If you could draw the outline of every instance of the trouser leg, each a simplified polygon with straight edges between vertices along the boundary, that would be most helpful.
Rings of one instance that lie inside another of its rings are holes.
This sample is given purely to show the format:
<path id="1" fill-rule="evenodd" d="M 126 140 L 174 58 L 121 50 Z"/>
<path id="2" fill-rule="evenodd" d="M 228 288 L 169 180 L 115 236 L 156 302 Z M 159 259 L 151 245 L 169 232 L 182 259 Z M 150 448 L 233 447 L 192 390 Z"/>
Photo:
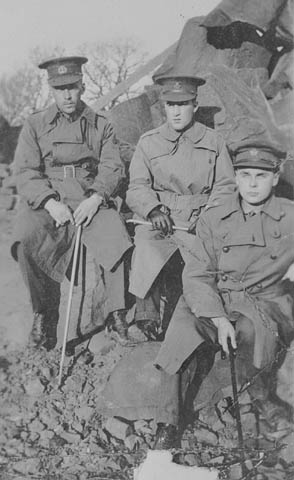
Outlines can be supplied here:
<path id="1" fill-rule="evenodd" d="M 92 308 L 92 319 L 99 311 L 100 320 L 99 322 L 101 326 L 106 326 L 108 331 L 111 332 L 115 339 L 121 343 L 126 343 L 128 339 L 127 335 L 128 325 L 126 321 L 126 312 L 127 314 L 125 296 L 125 261 L 123 260 L 111 271 L 106 270 L 95 262 L 96 285 L 93 291 Z M 102 282 L 103 288 L 99 288 Z"/>
<path id="2" fill-rule="evenodd" d="M 182 399 L 181 413 L 182 427 L 184 427 L 192 421 L 194 417 L 194 401 L 204 380 L 210 371 L 214 363 L 216 349 L 214 345 L 204 342 L 200 345 L 199 345 L 186 361 L 181 369 L 181 401 Z"/>
<path id="3" fill-rule="evenodd" d="M 241 386 L 250 381 L 250 386 L 248 387 L 248 391 L 252 399 L 266 400 L 268 394 L 268 390 L 265 385 L 259 369 L 256 368 L 253 363 L 254 353 L 255 332 L 253 324 L 249 318 L 240 315 L 236 323 L 236 332 L 237 346 L 238 346 L 236 354 L 236 369 L 238 380 Z"/>
<path id="4" fill-rule="evenodd" d="M 275 360 L 265 369 L 260 370 L 256 368 L 253 363 L 253 358 L 255 335 L 253 324 L 248 318 L 244 317 L 237 320 L 236 327 L 237 346 L 236 367 L 239 382 L 243 385 L 247 382 L 249 383 L 248 391 L 255 409 L 267 423 L 270 428 L 278 428 L 279 422 L 288 421 L 292 413 L 286 405 L 285 402 L 281 402 L 273 393 L 276 385 L 276 380 L 277 366 Z"/>
<path id="5" fill-rule="evenodd" d="M 160 291 L 159 284 L 157 281 L 150 290 L 144 299 L 136 297 L 136 304 L 135 321 L 153 320 L 159 324 L 160 316 Z"/>
<path id="6" fill-rule="evenodd" d="M 30 338 L 30 343 L 35 346 L 44 346 L 49 350 L 55 347 L 57 341 L 56 330 L 57 332 L 58 314 L 61 293 L 60 290 L 60 284 L 52 279 L 41 270 L 35 263 L 32 258 L 26 255 L 24 251 L 21 242 L 17 248 L 17 257 L 22 275 L 30 296 L 34 317 L 33 326 Z"/>
<path id="7" fill-rule="evenodd" d="M 136 298 L 136 306 L 135 321 L 138 327 L 144 334 L 148 340 L 156 340 L 158 336 L 158 328 L 161 322 L 160 317 L 160 285 L 158 279 L 156 281 L 144 299 Z"/>

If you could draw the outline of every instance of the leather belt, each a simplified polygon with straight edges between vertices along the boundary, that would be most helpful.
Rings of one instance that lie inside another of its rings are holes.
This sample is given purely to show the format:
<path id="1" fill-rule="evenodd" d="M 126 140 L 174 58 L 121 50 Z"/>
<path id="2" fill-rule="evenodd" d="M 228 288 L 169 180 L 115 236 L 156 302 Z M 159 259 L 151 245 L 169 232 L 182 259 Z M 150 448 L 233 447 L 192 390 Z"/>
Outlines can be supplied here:
<path id="1" fill-rule="evenodd" d="M 94 178 L 94 172 L 91 172 L 91 170 L 87 168 L 72 164 L 65 164 L 67 165 L 48 167 L 45 169 L 45 173 L 48 177 L 53 178 L 61 179 L 62 178 L 83 178 L 91 176 Z"/>

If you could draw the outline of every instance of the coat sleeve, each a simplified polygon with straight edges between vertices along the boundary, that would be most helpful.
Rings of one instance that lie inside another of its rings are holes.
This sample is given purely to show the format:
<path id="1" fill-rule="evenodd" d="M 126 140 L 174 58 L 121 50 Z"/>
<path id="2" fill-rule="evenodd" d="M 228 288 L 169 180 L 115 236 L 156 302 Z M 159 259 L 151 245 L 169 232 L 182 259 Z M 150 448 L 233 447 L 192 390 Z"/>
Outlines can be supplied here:
<path id="1" fill-rule="evenodd" d="M 102 131 L 101 140 L 100 156 L 99 161 L 98 172 L 93 183 L 89 188 L 88 193 L 92 193 L 95 192 L 102 196 L 106 200 L 110 197 L 116 195 L 122 181 L 125 177 L 125 171 L 123 163 L 120 157 L 119 148 L 119 143 L 116 137 L 111 124 L 105 120 L 105 124 Z"/>
<path id="2" fill-rule="evenodd" d="M 214 178 L 212 190 L 207 204 L 207 208 L 208 208 L 222 204 L 230 194 L 232 194 L 236 189 L 236 185 L 234 171 L 231 159 L 227 149 L 224 141 L 222 139 L 221 142 L 219 152 L 216 160 L 214 174 Z"/>
<path id="3" fill-rule="evenodd" d="M 153 180 L 150 168 L 150 163 L 147 155 L 144 149 L 142 140 L 140 140 L 136 149 L 130 165 L 130 182 L 126 198 L 127 203 L 131 210 L 143 218 L 147 218 L 148 214 L 156 207 L 162 204 L 159 200 L 156 193 L 153 189 Z"/>
<path id="4" fill-rule="evenodd" d="M 41 154 L 38 143 L 36 131 L 30 119 L 25 122 L 20 134 L 14 158 L 13 166 L 14 174 L 16 179 L 17 191 L 27 202 L 32 209 L 37 209 L 41 207 L 45 200 L 51 197 L 59 199 L 59 194 L 52 187 L 50 182 L 43 174 L 41 168 Z"/>
<path id="5" fill-rule="evenodd" d="M 225 316 L 226 314 L 224 310 L 222 300 L 218 292 L 216 280 L 217 270 L 217 257 L 214 246 L 212 232 L 205 220 L 205 214 L 199 220 L 197 226 L 197 233 L 195 237 L 195 242 L 190 261 L 185 264 L 183 272 L 183 292 L 186 302 L 196 317 L 212 317 Z"/>

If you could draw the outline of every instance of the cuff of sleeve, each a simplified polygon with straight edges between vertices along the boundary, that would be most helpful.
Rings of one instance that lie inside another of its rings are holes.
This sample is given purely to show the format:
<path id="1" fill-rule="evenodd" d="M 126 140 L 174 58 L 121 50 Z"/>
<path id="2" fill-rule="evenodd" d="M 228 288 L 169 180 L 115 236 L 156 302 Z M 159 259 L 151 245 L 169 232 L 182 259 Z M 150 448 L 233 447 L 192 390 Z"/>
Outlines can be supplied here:
<path id="1" fill-rule="evenodd" d="M 85 191 L 85 196 L 88 198 L 92 196 L 90 195 L 96 194 L 102 198 L 103 200 L 103 204 L 107 205 L 107 204 L 109 200 L 110 196 L 107 192 L 103 191 L 104 192 L 99 191 L 99 189 L 95 189 L 95 186 L 94 189 L 92 184 L 90 188 Z"/>
<path id="2" fill-rule="evenodd" d="M 44 208 L 45 203 L 51 198 L 53 198 L 58 201 L 60 200 L 60 196 L 58 192 L 51 190 L 53 189 L 49 189 L 41 195 L 35 199 L 35 201 L 31 203 L 29 202 L 30 205 L 33 210 L 38 210 L 36 209 Z"/>
<path id="3" fill-rule="evenodd" d="M 146 210 L 143 212 L 143 217 L 147 219 L 149 215 L 154 208 L 159 208 L 163 205 L 161 204 L 163 203 L 157 202 L 152 205 L 148 205 L 148 209 L 144 209 Z"/>

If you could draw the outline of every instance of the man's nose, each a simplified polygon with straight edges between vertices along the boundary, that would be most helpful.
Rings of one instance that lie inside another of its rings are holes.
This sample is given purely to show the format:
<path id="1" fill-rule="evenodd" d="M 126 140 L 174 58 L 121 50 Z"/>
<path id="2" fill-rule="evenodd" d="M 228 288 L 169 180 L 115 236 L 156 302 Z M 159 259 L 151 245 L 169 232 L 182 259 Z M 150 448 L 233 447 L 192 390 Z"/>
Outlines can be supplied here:
<path id="1" fill-rule="evenodd" d="M 173 107 L 173 111 L 174 115 L 179 115 L 180 111 L 180 109 L 179 105 L 175 104 Z"/>
<path id="2" fill-rule="evenodd" d="M 250 185 L 251 187 L 255 187 L 257 185 L 256 178 L 255 177 L 251 177 L 250 180 Z"/>
<path id="3" fill-rule="evenodd" d="M 71 97 L 71 93 L 69 89 L 64 89 L 64 98 L 66 99 L 70 99 Z"/>

